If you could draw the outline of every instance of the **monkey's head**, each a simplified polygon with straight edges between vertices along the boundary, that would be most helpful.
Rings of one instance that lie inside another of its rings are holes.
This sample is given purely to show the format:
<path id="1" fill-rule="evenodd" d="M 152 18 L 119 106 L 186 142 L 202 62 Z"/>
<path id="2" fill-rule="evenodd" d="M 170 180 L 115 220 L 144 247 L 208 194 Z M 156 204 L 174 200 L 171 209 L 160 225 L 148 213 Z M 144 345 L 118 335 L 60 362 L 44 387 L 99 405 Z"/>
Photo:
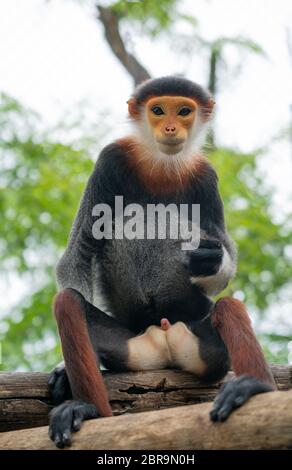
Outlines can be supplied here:
<path id="1" fill-rule="evenodd" d="M 214 105 L 214 101 L 208 92 L 198 85 L 186 79 L 178 77 L 164 77 L 157 79 L 149 80 L 145 82 L 137 88 L 128 103 L 128 107 L 130 116 L 134 121 L 138 130 L 139 138 L 149 146 L 150 143 L 152 148 L 165 156 L 182 155 L 187 151 L 198 150 L 205 136 L 206 124 L 210 119 Z"/>

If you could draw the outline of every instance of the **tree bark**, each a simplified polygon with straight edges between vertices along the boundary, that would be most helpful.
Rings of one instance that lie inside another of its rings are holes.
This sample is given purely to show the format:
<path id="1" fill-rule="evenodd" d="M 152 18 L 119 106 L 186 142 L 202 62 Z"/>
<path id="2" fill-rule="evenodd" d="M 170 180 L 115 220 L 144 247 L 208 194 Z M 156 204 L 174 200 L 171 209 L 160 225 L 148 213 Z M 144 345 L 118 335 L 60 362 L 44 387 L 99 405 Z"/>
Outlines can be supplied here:
<path id="1" fill-rule="evenodd" d="M 115 415 L 193 404 L 212 401 L 215 397 L 223 381 L 211 385 L 207 385 L 199 381 L 195 377 L 188 373 L 176 370 L 156 370 L 150 371 L 119 373 L 104 372 L 104 376 L 109 395 L 111 405 Z M 48 374 L 42 373 L 2 373 L 0 375 L 0 432 L 6 431 L 48 425 L 48 414 L 52 407 L 47 384 Z M 292 388 L 292 366 L 281 366 L 270 366 L 274 376 L 279 390 L 287 390 Z M 229 380 L 233 375 L 231 371 L 225 380 Z"/>
<path id="2" fill-rule="evenodd" d="M 93 420 L 85 423 L 80 432 L 74 436 L 71 449 L 94 450 L 156 449 L 175 450 L 187 449 L 200 450 L 225 449 L 292 449 L 292 391 L 267 393 L 254 397 L 246 404 L 233 413 L 225 423 L 212 423 L 209 416 L 212 404 L 191 405 L 168 409 Z M 49 440 L 47 427 L 3 433 L 0 435 L 0 449 L 5 450 L 13 449 L 22 450 L 55 449 L 53 443 Z"/>
<path id="3" fill-rule="evenodd" d="M 97 8 L 99 15 L 99 19 L 104 27 L 105 37 L 112 51 L 133 79 L 136 86 L 145 80 L 150 78 L 150 75 L 141 63 L 137 60 L 135 56 L 128 51 L 120 33 L 118 16 L 109 8 L 103 7 L 97 4 Z"/>
<path id="4" fill-rule="evenodd" d="M 217 93 L 217 75 L 218 59 L 219 55 L 217 49 L 213 48 L 211 48 L 210 56 L 209 69 L 208 88 L 212 95 L 214 99 L 216 99 Z M 213 148 L 216 146 L 215 141 L 215 132 L 213 127 L 209 130 L 208 137 L 208 144 Z"/>

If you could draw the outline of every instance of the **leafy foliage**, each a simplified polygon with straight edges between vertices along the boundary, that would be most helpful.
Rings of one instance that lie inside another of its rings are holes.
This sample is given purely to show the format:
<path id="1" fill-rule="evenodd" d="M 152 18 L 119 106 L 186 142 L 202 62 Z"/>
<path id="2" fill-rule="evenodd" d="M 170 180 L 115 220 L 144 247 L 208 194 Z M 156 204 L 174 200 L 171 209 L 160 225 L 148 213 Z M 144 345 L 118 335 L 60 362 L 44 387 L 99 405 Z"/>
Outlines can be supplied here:
<path id="1" fill-rule="evenodd" d="M 2 95 L 0 105 L 0 120 L 1 124 L 0 135 L 0 168 L 1 172 L 0 187 L 0 207 L 2 218 L 0 233 L 0 256 L 2 272 L 15 272 L 25 277 L 26 283 L 31 283 L 33 295 L 6 315 L 2 329 L 6 334 L 2 334 L 3 348 L 3 367 L 8 368 L 39 366 L 44 364 L 48 367 L 52 366 L 59 356 L 59 347 L 53 347 L 51 351 L 46 351 L 46 344 L 56 344 L 55 327 L 51 312 L 51 303 L 55 291 L 54 266 L 58 257 L 65 246 L 72 222 L 79 203 L 80 196 L 93 165 L 92 159 L 86 151 L 73 143 L 67 145 L 50 139 L 48 135 L 43 135 L 38 129 L 39 117 L 33 113 L 25 110 L 12 98 Z M 34 348 L 42 350 L 40 355 L 33 352 Z"/>
<path id="2" fill-rule="evenodd" d="M 232 283 L 231 288 L 233 292 L 240 291 L 245 301 L 261 311 L 265 310 L 277 297 L 281 288 L 291 278 L 292 272 L 291 259 L 287 253 L 287 247 L 292 245 L 292 237 L 287 223 L 278 224 L 273 221 L 272 208 L 272 192 L 265 187 L 264 180 L 259 173 L 256 162 L 259 157 L 255 154 L 243 154 L 230 149 L 220 149 L 213 152 L 211 156 L 213 163 L 217 170 L 221 187 L 221 192 L 225 205 L 226 219 L 229 230 L 238 247 L 238 274 Z"/>
<path id="3" fill-rule="evenodd" d="M 151 0 L 137 1 L 119 0 L 111 5 L 111 9 L 122 19 L 128 20 L 136 23 L 136 26 L 143 27 L 144 31 L 153 36 L 155 36 L 165 29 L 169 27 L 174 20 L 178 0 Z"/>

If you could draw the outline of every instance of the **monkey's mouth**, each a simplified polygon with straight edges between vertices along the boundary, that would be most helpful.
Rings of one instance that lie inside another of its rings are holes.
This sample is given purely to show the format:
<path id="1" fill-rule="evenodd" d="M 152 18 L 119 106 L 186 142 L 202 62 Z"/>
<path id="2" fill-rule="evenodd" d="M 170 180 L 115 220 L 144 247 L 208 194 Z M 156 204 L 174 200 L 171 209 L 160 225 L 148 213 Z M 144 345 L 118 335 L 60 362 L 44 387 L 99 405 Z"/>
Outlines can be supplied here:
<path id="1" fill-rule="evenodd" d="M 157 139 L 157 141 L 160 145 L 171 146 L 176 146 L 181 145 L 183 144 L 185 140 L 181 138 L 173 138 L 169 139 Z"/>
<path id="2" fill-rule="evenodd" d="M 178 139 L 174 140 L 164 140 L 158 141 L 158 144 L 162 153 L 164 153 L 168 155 L 174 155 L 178 153 L 182 150 L 184 141 L 183 139 Z"/>

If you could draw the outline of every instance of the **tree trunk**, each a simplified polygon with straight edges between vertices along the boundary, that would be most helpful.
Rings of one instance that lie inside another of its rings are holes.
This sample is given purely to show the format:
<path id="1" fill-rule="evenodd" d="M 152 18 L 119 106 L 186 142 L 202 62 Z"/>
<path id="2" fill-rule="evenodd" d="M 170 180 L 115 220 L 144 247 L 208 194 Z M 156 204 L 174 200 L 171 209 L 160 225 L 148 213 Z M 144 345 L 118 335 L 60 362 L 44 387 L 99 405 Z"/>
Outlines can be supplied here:
<path id="1" fill-rule="evenodd" d="M 216 48 L 211 48 L 209 67 L 208 88 L 212 95 L 215 100 L 216 100 L 217 92 L 217 72 L 218 60 L 219 54 Z M 208 137 L 208 144 L 214 149 L 216 145 L 215 140 L 215 132 L 213 127 L 212 127 L 209 132 Z"/>

